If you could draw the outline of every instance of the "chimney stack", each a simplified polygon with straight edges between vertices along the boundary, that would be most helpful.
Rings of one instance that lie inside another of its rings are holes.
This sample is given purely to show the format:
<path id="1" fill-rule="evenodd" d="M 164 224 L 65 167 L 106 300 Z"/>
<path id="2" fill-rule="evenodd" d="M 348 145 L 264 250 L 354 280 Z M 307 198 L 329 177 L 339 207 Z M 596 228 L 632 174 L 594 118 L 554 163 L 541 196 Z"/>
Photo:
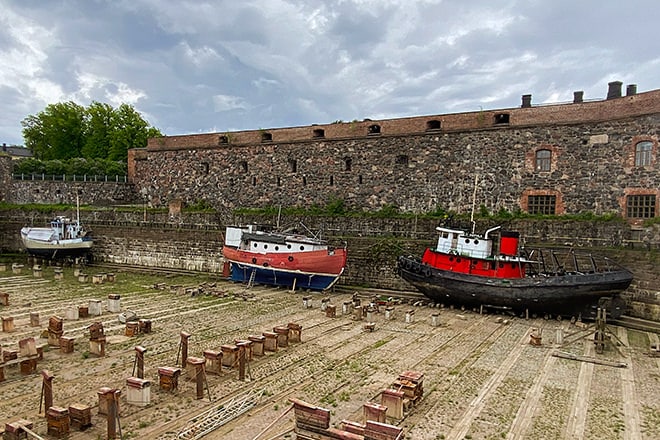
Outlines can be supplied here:
<path id="1" fill-rule="evenodd" d="M 637 85 L 635 84 L 628 84 L 626 90 L 626 96 L 632 96 L 637 94 Z"/>
<path id="2" fill-rule="evenodd" d="M 620 98 L 622 95 L 621 91 L 622 83 L 621 81 L 613 81 L 608 83 L 608 89 L 607 100 L 611 99 Z"/>
<path id="3" fill-rule="evenodd" d="M 573 103 L 582 103 L 583 101 L 583 99 L 584 91 L 574 91 L 574 96 Z"/>
<path id="4" fill-rule="evenodd" d="M 530 94 L 524 94 L 526 95 L 522 95 L 522 103 L 521 107 L 524 108 L 530 108 L 531 106 L 532 95 Z"/>

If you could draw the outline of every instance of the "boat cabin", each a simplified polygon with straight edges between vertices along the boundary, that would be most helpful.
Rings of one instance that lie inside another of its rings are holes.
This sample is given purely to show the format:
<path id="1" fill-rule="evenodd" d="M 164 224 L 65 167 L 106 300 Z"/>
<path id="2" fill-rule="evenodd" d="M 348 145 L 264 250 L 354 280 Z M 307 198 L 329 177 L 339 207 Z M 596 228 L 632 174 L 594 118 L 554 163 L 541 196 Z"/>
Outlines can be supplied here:
<path id="1" fill-rule="evenodd" d="M 268 232 L 259 230 L 256 225 L 249 225 L 245 227 L 240 227 L 230 226 L 226 228 L 225 241 L 225 246 L 256 253 L 277 253 L 308 252 L 328 249 L 327 243 L 301 235 L 290 235 Z"/>
<path id="2" fill-rule="evenodd" d="M 459 255 L 474 258 L 484 259 L 492 256 L 492 248 L 493 246 L 492 239 L 488 238 L 488 233 L 498 228 L 489 229 L 483 237 L 475 235 L 468 234 L 463 231 L 441 227 L 437 227 L 436 230 L 439 231 L 439 236 L 436 251 L 441 253 Z"/>
<path id="3" fill-rule="evenodd" d="M 82 232 L 82 228 L 78 222 L 73 222 L 68 218 L 59 216 L 51 221 L 50 225 L 55 233 L 55 238 L 62 240 L 78 238 Z"/>

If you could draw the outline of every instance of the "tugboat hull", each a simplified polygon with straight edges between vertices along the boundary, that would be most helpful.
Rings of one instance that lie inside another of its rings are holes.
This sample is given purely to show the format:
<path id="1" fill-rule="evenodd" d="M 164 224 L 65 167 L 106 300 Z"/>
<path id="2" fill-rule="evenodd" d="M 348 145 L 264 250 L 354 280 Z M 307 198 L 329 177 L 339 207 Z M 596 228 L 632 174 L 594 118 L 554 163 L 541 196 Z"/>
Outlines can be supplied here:
<path id="1" fill-rule="evenodd" d="M 493 278 L 442 270 L 423 264 L 417 258 L 400 256 L 398 262 L 398 271 L 400 276 L 429 298 L 438 303 L 459 304 L 474 307 L 482 306 L 519 312 L 526 310 L 533 313 L 575 315 L 580 314 L 584 317 L 595 316 L 595 309 L 607 305 L 611 316 L 615 318 L 623 313 L 623 301 L 616 296 L 628 287 L 632 280 L 632 272 L 622 268 L 612 271 L 592 273 L 568 273 L 560 275 L 538 275 L 519 278 Z"/>

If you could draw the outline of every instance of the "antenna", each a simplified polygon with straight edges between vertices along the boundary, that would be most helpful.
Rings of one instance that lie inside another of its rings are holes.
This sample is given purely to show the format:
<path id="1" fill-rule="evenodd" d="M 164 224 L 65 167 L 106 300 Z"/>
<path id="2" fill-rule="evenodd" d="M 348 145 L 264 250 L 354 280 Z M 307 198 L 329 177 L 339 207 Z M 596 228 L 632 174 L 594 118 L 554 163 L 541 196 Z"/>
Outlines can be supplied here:
<path id="1" fill-rule="evenodd" d="M 77 217 L 76 219 L 76 223 L 79 224 L 79 220 L 80 216 L 79 211 L 79 191 L 76 191 L 76 204 L 77 206 L 76 211 Z"/>
<path id="2" fill-rule="evenodd" d="M 478 174 L 476 174 L 475 177 L 473 193 L 471 216 L 470 220 L 472 224 L 472 234 L 474 234 L 475 233 L 476 223 L 474 220 L 475 209 L 476 203 L 476 198 L 478 179 Z"/>

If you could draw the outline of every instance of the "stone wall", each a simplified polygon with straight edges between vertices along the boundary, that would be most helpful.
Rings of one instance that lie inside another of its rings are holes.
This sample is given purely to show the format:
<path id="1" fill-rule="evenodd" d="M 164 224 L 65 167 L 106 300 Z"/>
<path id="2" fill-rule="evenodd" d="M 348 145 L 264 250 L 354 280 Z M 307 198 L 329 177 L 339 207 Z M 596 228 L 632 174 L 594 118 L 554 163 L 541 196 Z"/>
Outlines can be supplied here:
<path id="1" fill-rule="evenodd" d="M 111 181 L 74 181 L 24 180 L 13 180 L 9 173 L 6 201 L 17 204 L 76 204 L 76 196 L 78 195 L 81 204 L 88 204 L 98 206 L 108 206 L 124 204 L 133 204 L 142 202 L 131 183 Z"/>
<path id="2" fill-rule="evenodd" d="M 430 212 L 438 207 L 458 212 L 469 212 L 474 198 L 490 212 L 526 210 L 528 195 L 555 195 L 557 199 L 557 214 L 591 212 L 597 215 L 612 213 L 625 215 L 625 197 L 629 194 L 648 194 L 660 199 L 660 171 L 655 157 L 652 166 L 634 167 L 635 146 L 639 141 L 649 140 L 657 153 L 659 114 L 628 119 L 585 124 L 493 128 L 460 132 L 420 133 L 347 139 L 231 145 L 213 148 L 183 148 L 175 150 L 147 150 L 134 162 L 135 174 L 133 181 L 155 206 L 166 206 L 172 199 L 180 199 L 189 204 L 202 200 L 214 206 L 231 209 L 240 207 L 293 206 L 309 207 L 315 204 L 322 206 L 340 198 L 351 209 L 377 210 L 388 204 L 407 212 Z M 552 151 L 551 171 L 541 172 L 535 169 L 535 154 L 540 148 Z"/>
<path id="3" fill-rule="evenodd" d="M 141 212 L 130 213 L 105 210 L 96 212 L 85 212 L 83 218 L 95 237 L 94 261 L 154 267 L 161 267 L 222 273 L 224 262 L 221 255 L 224 233 L 223 224 L 215 214 L 184 215 L 174 219 L 165 214 L 148 212 L 146 222 Z M 347 267 L 339 285 L 358 286 L 395 290 L 411 290 L 411 286 L 396 275 L 396 257 L 403 254 L 419 255 L 436 241 L 437 219 L 393 219 L 318 217 L 295 218 L 285 217 L 280 219 L 282 226 L 296 226 L 302 230 L 301 222 L 312 231 L 322 231 L 323 237 L 335 244 L 347 243 L 349 251 Z M 660 320 L 660 290 L 657 285 L 659 275 L 657 261 L 660 250 L 660 225 L 636 230 L 621 222 L 537 221 L 518 221 L 502 226 L 521 232 L 528 247 L 554 245 L 593 249 L 594 253 L 606 255 L 632 269 L 636 278 L 627 293 L 632 305 L 631 310 L 634 315 Z M 50 217 L 43 214 L 4 211 L 0 223 L 0 252 L 21 252 L 19 228 L 26 224 L 43 225 Z M 268 217 L 236 217 L 230 220 L 232 224 L 260 223 L 275 224 L 277 219 Z M 479 221 L 476 230 L 482 232 L 493 224 L 486 221 Z"/>

